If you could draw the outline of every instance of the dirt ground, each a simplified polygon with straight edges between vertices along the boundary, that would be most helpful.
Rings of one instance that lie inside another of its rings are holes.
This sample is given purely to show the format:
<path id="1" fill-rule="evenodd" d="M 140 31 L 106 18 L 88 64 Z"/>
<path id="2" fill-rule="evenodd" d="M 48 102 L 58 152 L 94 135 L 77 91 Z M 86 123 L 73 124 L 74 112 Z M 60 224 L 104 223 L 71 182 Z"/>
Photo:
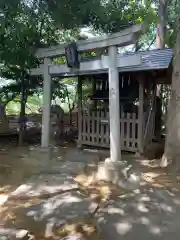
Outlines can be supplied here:
<path id="1" fill-rule="evenodd" d="M 89 240 L 104 239 L 122 239 L 127 240 L 143 238 L 154 240 L 157 239 L 169 239 L 178 240 L 180 235 L 179 220 L 180 213 L 179 180 L 179 176 L 168 174 L 158 167 L 157 161 L 151 161 L 128 154 L 124 154 L 123 158 L 133 165 L 134 171 L 138 170 L 141 174 L 141 180 L 139 188 L 131 191 L 127 191 L 106 183 L 100 182 L 92 183 L 90 180 L 92 176 L 93 167 L 96 162 L 104 159 L 109 153 L 103 155 L 96 152 L 80 152 L 73 146 L 70 147 L 66 146 L 52 149 L 50 156 L 51 160 L 47 161 L 47 152 L 39 151 L 39 147 L 19 147 L 11 145 L 0 146 L 0 237 L 7 235 L 7 231 L 13 231 L 19 229 L 26 229 L 36 240 L 45 239 L 61 239 L 66 236 L 71 234 L 75 234 Z M 99 209 L 95 216 L 91 216 L 95 209 Z M 88 164 L 90 171 L 84 171 Z"/>

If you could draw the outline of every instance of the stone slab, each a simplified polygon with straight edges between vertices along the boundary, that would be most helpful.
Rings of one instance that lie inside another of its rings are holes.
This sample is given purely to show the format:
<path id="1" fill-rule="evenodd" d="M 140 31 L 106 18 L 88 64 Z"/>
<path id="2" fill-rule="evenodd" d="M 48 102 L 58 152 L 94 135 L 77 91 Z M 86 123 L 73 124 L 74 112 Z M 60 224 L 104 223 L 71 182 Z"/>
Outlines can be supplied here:
<path id="1" fill-rule="evenodd" d="M 92 201 L 88 198 L 84 198 L 81 194 L 76 191 L 70 191 L 72 192 L 65 193 L 48 199 L 44 201 L 39 204 L 27 208 L 26 215 L 31 218 L 35 221 L 40 222 L 44 222 L 44 223 L 46 227 L 45 232 L 45 236 L 49 238 L 52 234 L 53 229 L 58 227 L 65 223 L 67 221 L 73 218 L 86 215 L 94 211 L 94 210 L 97 206 L 97 204 L 90 202 Z"/>

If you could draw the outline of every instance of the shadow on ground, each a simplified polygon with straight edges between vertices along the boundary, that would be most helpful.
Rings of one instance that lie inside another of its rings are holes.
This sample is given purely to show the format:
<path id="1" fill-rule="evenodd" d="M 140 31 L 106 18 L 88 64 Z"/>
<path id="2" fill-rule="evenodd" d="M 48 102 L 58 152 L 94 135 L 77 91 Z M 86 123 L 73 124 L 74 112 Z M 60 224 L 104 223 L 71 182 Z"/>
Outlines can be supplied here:
<path id="1" fill-rule="evenodd" d="M 1 203 L 0 221 L 3 229 L 25 229 L 36 236 L 37 240 L 48 238 L 49 239 L 55 239 L 55 235 L 64 236 L 61 229 L 64 223 L 71 221 L 72 225 L 69 231 L 72 233 L 84 234 L 83 237 L 88 240 L 103 239 L 107 240 L 111 239 L 116 240 L 120 239 L 129 240 L 145 238 L 151 240 L 167 239 L 178 240 L 180 233 L 179 223 L 180 207 L 180 202 L 178 184 L 172 181 L 169 175 L 166 175 L 169 184 L 163 184 L 164 173 L 150 166 L 146 166 L 141 163 L 144 161 L 133 157 L 124 156 L 125 160 L 129 160 L 130 163 L 141 170 L 142 176 L 141 184 L 139 188 L 130 192 L 119 194 L 111 197 L 95 216 L 94 220 L 98 227 L 98 234 L 92 234 L 92 228 L 86 223 L 88 219 L 92 218 L 91 214 L 97 206 L 97 203 L 93 202 L 91 198 L 77 189 L 78 185 L 74 182 L 73 177 L 80 172 L 82 172 L 86 164 L 92 162 L 96 159 L 97 154 L 79 152 L 75 149 L 61 148 L 54 153 L 52 161 L 48 163 L 42 168 L 42 157 L 35 158 L 26 151 L 22 152 L 16 150 L 15 158 L 12 157 L 15 149 L 5 153 L 0 164 L 0 169 L 4 169 L 2 176 L 1 188 L 9 185 L 10 187 L 8 191 L 1 192 L 1 196 L 6 196 L 5 201 Z M 84 227 L 90 230 L 86 232 L 78 222 L 84 217 Z M 157 185 L 152 185 L 157 181 L 161 181 L 156 178 L 162 179 L 161 184 Z M 8 165 L 9 173 L 5 173 L 6 165 Z M 147 180 L 147 173 L 154 173 L 150 176 Z"/>
<path id="2" fill-rule="evenodd" d="M 121 196 L 120 195 L 118 199 L 110 201 L 107 207 L 103 209 L 101 213 L 99 213 L 98 219 L 103 233 L 104 239 L 119 239 L 123 239 L 127 240 L 144 238 L 149 239 L 178 239 L 180 233 L 179 224 L 180 202 L 180 198 L 176 196 L 172 193 L 166 190 L 151 188 L 146 186 L 141 188 L 134 193 Z"/>

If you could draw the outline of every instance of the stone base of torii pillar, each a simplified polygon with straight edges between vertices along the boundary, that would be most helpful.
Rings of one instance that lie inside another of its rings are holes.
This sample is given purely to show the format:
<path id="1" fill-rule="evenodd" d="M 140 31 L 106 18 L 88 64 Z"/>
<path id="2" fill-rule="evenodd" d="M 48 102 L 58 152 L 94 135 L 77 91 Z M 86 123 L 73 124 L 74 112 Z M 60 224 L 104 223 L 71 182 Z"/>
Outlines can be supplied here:
<path id="1" fill-rule="evenodd" d="M 95 178 L 98 181 L 102 181 L 111 182 L 116 185 L 122 188 L 131 190 L 139 188 L 140 184 L 140 171 L 139 173 L 136 169 L 136 173 L 132 168 L 132 165 L 128 165 L 126 161 L 122 161 L 113 162 L 110 158 L 106 158 L 104 162 L 103 162 L 98 165 L 98 169 Z"/>

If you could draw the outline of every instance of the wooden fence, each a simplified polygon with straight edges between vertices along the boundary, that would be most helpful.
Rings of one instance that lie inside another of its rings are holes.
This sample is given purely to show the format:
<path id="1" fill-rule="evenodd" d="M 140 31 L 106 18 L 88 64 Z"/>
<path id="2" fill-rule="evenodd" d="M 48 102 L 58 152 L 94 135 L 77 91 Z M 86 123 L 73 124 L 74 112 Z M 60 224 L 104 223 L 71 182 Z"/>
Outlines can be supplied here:
<path id="1" fill-rule="evenodd" d="M 92 109 L 89 109 L 80 111 L 79 122 L 78 121 L 78 113 L 72 113 L 72 126 L 70 123 L 70 114 L 64 114 L 63 122 L 64 134 L 68 134 L 71 129 L 78 129 L 78 140 L 81 145 L 87 145 L 97 147 L 104 147 L 109 148 L 110 140 L 109 116 L 109 112 L 105 109 L 97 109 L 99 110 Z M 120 117 L 121 144 L 122 150 L 127 151 L 136 152 L 138 148 L 138 117 L 137 113 L 127 113 L 121 112 Z M 154 132 L 154 112 L 151 114 L 144 113 L 144 125 L 140 127 L 142 127 L 145 135 L 144 142 L 145 146 L 150 140 L 151 142 Z M 36 127 L 41 128 L 41 120 L 42 116 L 39 114 L 31 114 L 27 116 L 27 127 Z M 11 130 L 17 131 L 19 127 L 19 116 L 10 115 L 6 117 L 8 117 L 10 131 Z M 54 126 L 54 123 L 52 118 L 51 125 Z"/>
<path id="2" fill-rule="evenodd" d="M 89 109 L 87 110 L 82 110 L 81 113 L 80 121 L 78 131 L 79 129 L 79 143 L 81 144 L 102 147 L 109 147 L 110 140 L 109 121 L 109 113 L 107 110 L 103 109 L 93 110 L 94 109 Z M 126 113 L 121 112 L 120 119 L 121 142 L 121 146 L 122 150 L 135 152 L 136 150 L 137 152 L 138 144 L 138 121 L 137 114 L 135 113 L 130 113 L 124 114 Z"/>

